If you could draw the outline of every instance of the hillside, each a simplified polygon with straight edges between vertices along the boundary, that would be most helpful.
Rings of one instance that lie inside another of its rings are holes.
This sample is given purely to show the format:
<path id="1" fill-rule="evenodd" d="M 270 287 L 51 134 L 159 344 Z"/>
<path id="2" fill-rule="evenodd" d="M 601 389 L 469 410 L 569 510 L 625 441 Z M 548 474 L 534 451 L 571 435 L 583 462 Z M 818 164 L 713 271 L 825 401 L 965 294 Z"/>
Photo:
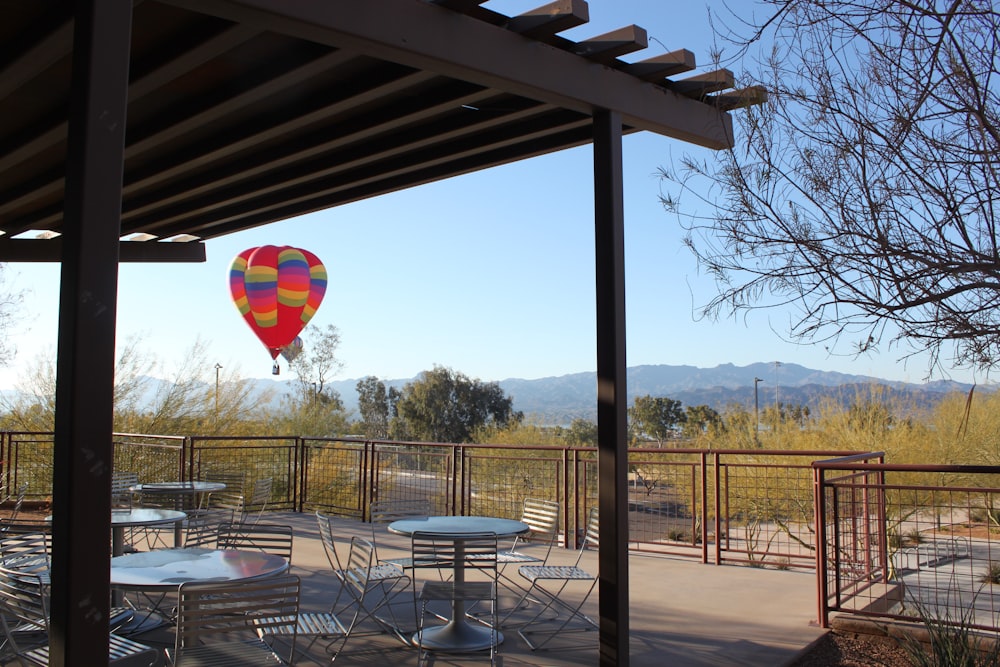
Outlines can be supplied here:
<path id="1" fill-rule="evenodd" d="M 774 363 L 757 363 L 746 366 L 725 364 L 712 368 L 700 368 L 691 366 L 647 365 L 628 368 L 628 400 L 630 404 L 637 395 L 665 396 L 681 401 L 684 406 L 707 405 L 721 412 L 729 405 L 740 405 L 752 410 L 754 405 L 754 378 L 763 378 L 758 387 L 758 398 L 761 409 L 775 402 Z M 871 377 L 816 370 L 793 364 L 782 364 L 778 369 L 777 400 L 782 403 L 808 406 L 812 411 L 829 400 L 852 403 L 858 395 L 867 396 L 874 385 L 882 385 L 902 405 L 924 408 L 933 405 L 952 392 L 967 393 L 971 385 L 945 381 L 922 384 L 894 382 Z M 527 380 L 511 378 L 500 381 L 499 385 L 514 400 L 514 408 L 523 412 L 531 421 L 547 424 L 567 424 L 575 418 L 596 419 L 596 372 L 583 372 L 568 375 Z M 340 393 L 348 409 L 357 409 L 356 378 L 330 383 Z M 401 387 L 413 379 L 384 380 L 387 385 Z"/>

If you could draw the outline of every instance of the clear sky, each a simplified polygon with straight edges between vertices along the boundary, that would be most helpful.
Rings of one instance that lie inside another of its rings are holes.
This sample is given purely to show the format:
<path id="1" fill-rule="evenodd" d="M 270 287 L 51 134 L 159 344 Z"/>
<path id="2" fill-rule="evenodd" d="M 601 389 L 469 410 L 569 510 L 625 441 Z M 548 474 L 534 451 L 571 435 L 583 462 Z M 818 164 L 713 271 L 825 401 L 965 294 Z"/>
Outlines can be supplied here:
<path id="1" fill-rule="evenodd" d="M 374 375 L 384 379 L 408 378 L 439 364 L 485 381 L 553 376 L 595 370 L 595 330 L 592 153 L 589 145 L 332 209 L 207 242 L 208 261 L 203 264 L 121 264 L 119 283 L 118 337 L 137 335 L 168 366 L 189 350 L 198 337 L 209 346 L 213 362 L 244 377 L 271 377 L 271 358 L 231 303 L 227 278 L 231 259 L 244 249 L 267 244 L 297 246 L 314 252 L 330 273 L 327 296 L 309 327 L 336 325 L 342 335 L 340 380 Z M 788 313 L 759 311 L 737 321 L 697 321 L 695 310 L 713 294 L 714 286 L 682 244 L 677 218 L 660 208 L 657 170 L 686 154 L 707 158 L 710 151 L 644 132 L 624 139 L 627 341 L 627 365 L 664 364 L 706 367 L 780 361 L 814 368 L 916 382 L 924 380 L 925 364 L 916 359 L 904 366 L 893 351 L 856 360 L 829 356 L 822 345 L 804 346 L 784 342 L 780 334 L 787 329 Z M 707 70 L 713 38 L 706 7 L 724 4 L 655 0 L 589 0 L 590 23 L 562 34 L 577 41 L 634 23 L 648 30 L 650 47 L 624 59 L 636 60 L 687 47 Z M 12 387 L 33 357 L 54 353 L 57 330 L 59 268 L 57 264 L 8 264 L 5 281 L 29 291 L 11 342 L 18 349 L 15 361 L 0 371 L 0 388 Z M 495 0 L 484 5 L 509 15 L 543 5 L 542 0 Z M 951 378 L 970 382 L 972 374 L 956 370 Z"/>

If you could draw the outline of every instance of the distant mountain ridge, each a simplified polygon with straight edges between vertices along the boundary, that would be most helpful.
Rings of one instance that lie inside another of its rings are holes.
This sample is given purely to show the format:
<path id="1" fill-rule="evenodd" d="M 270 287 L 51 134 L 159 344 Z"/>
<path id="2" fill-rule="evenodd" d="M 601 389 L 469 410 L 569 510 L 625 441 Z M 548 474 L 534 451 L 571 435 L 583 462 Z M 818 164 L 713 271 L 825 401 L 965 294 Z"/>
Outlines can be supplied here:
<path id="1" fill-rule="evenodd" d="M 706 405 L 720 411 L 734 404 L 754 409 L 754 378 L 761 378 L 758 388 L 758 400 L 762 409 L 775 402 L 775 365 L 762 362 L 743 366 L 724 364 L 711 368 L 668 365 L 642 365 L 627 368 L 627 400 L 630 405 L 636 396 L 664 396 L 681 401 L 684 406 Z M 917 408 L 932 406 L 948 394 L 955 392 L 967 393 L 972 385 L 950 381 L 939 381 L 921 384 L 885 380 L 874 377 L 811 369 L 792 363 L 782 363 L 777 369 L 777 396 L 780 403 L 808 406 L 813 411 L 826 401 L 852 402 L 859 395 L 867 395 L 873 385 L 882 385 L 895 398 Z M 582 372 L 572 374 L 534 379 L 510 378 L 497 382 L 505 393 L 513 398 L 514 409 L 522 411 L 532 422 L 543 424 L 569 424 L 574 418 L 596 419 L 596 372 Z M 360 378 L 331 382 L 330 386 L 339 392 L 347 408 L 357 411 L 356 384 Z M 415 378 L 383 380 L 387 386 L 402 387 Z M 980 386 L 976 389 L 993 391 L 994 385 Z"/>

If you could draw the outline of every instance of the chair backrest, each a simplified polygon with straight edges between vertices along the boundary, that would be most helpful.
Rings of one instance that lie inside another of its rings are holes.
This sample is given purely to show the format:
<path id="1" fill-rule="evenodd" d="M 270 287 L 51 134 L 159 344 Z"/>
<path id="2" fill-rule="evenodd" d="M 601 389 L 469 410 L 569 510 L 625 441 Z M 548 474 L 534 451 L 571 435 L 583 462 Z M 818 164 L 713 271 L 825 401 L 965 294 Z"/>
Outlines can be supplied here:
<path id="1" fill-rule="evenodd" d="M 588 513 L 588 518 L 584 538 L 580 546 L 580 551 L 588 549 L 599 549 L 599 512 L 597 507 L 592 507 Z"/>
<path id="2" fill-rule="evenodd" d="M 112 507 L 132 507 L 133 494 L 129 489 L 139 484 L 139 478 L 138 473 L 129 471 L 113 471 L 111 481 L 111 499 Z"/>
<path id="3" fill-rule="evenodd" d="M 210 493 L 208 503 L 209 507 L 238 510 L 242 513 L 244 504 L 244 492 L 245 476 L 243 472 L 239 472 L 216 470 L 208 470 L 203 476 L 203 481 L 212 482 L 218 482 L 226 484 L 226 489 Z"/>
<path id="4" fill-rule="evenodd" d="M 546 543 L 550 552 L 552 547 L 558 541 L 560 511 L 561 507 L 558 502 L 531 498 L 526 498 L 523 503 L 521 521 L 529 526 L 529 532 L 521 536 L 515 537 L 511 551 L 515 550 L 520 542 L 527 541 L 534 541 Z M 543 560 L 547 560 L 547 556 Z"/>
<path id="5" fill-rule="evenodd" d="M 48 630 L 48 601 L 46 596 L 47 584 L 39 574 L 4 568 L 0 568 L 0 610 L 2 615 L 11 617 L 22 623 L 35 625 L 43 631 Z M 6 619 L 4 625 L 7 631 Z M 8 632 L 8 640 L 11 639 Z"/>
<path id="6" fill-rule="evenodd" d="M 247 550 L 255 550 L 283 557 L 291 564 L 293 551 L 293 528 L 289 525 L 256 523 L 252 525 L 239 523 L 220 524 L 217 533 L 217 548 L 222 549 Z"/>
<path id="7" fill-rule="evenodd" d="M 49 533 L 45 531 L 6 532 L 0 533 L 0 568 L 23 573 L 46 573 L 50 570 L 51 544 Z"/>
<path id="8" fill-rule="evenodd" d="M 497 536 L 493 533 L 477 533 L 463 534 L 459 540 L 453 535 L 416 531 L 411 536 L 412 567 L 416 570 L 429 568 L 434 569 L 455 569 L 456 563 L 460 563 L 463 571 L 492 570 L 492 577 L 496 578 L 497 562 Z"/>
<path id="9" fill-rule="evenodd" d="M 377 524 L 387 524 L 402 519 L 426 517 L 432 515 L 432 508 L 430 500 L 425 498 L 412 499 L 381 501 L 372 502 L 369 508 L 369 515 L 374 531 Z"/>
<path id="10" fill-rule="evenodd" d="M 231 524 L 234 520 L 234 509 L 225 509 L 207 508 L 209 509 L 192 510 L 188 511 L 185 524 L 184 547 L 217 548 L 219 527 Z"/>
<path id="11" fill-rule="evenodd" d="M 378 532 L 384 529 L 385 525 L 403 519 L 423 518 L 432 515 L 431 500 L 424 498 L 398 500 L 376 501 L 369 505 L 369 518 L 372 530 L 371 542 L 375 547 L 376 552 L 375 556 L 378 561 Z"/>
<path id="12" fill-rule="evenodd" d="M 28 485 L 26 482 L 18 486 L 14 505 L 11 513 L 8 519 L 16 519 L 22 508 L 25 498 Z"/>
<path id="13" fill-rule="evenodd" d="M 178 656 L 185 647 L 222 641 L 230 641 L 237 636 L 256 639 L 259 631 L 278 630 L 289 635 L 293 652 L 299 609 L 301 586 L 300 577 L 292 575 L 229 582 L 185 582 L 178 586 L 175 650 Z"/>
<path id="14" fill-rule="evenodd" d="M 367 589 L 368 583 L 372 576 L 372 567 L 377 564 L 375 557 L 375 547 L 369 540 L 354 535 L 351 540 L 350 550 L 344 567 L 337 572 L 343 584 L 351 588 L 356 596 L 362 597 Z"/>
<path id="15" fill-rule="evenodd" d="M 322 544 L 331 568 L 335 572 L 340 572 L 342 569 L 333 534 L 332 518 L 317 511 L 316 514 L 317 522 Z"/>

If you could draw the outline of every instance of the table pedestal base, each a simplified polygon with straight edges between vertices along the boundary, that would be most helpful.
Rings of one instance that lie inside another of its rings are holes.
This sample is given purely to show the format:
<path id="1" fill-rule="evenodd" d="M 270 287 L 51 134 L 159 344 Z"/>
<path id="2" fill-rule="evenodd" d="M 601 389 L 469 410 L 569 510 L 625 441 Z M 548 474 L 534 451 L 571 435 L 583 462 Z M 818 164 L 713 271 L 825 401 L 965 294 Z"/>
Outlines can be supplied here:
<path id="1" fill-rule="evenodd" d="M 452 621 L 443 626 L 425 628 L 423 632 L 423 647 L 429 650 L 436 650 L 446 652 L 462 652 L 486 650 L 490 650 L 492 632 L 489 628 L 472 625 L 466 622 Z M 414 634 L 412 640 L 414 645 L 419 645 L 419 635 Z M 503 635 L 497 631 L 497 642 L 502 643 Z"/>

